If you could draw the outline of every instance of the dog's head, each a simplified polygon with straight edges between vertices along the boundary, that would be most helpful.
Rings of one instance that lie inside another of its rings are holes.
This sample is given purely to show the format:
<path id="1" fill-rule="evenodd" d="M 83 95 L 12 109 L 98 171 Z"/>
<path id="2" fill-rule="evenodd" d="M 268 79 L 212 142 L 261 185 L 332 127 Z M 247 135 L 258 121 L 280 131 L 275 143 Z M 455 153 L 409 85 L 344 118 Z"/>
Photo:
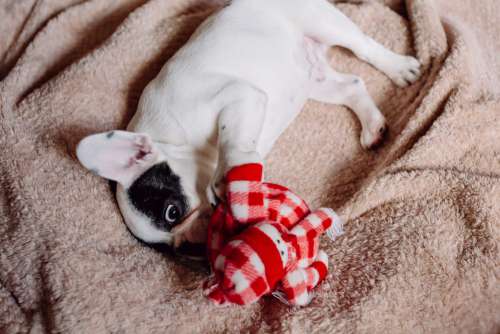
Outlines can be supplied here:
<path id="1" fill-rule="evenodd" d="M 190 150 L 153 142 L 148 135 L 124 131 L 113 131 L 87 136 L 77 146 L 77 156 L 82 165 L 98 176 L 117 182 L 116 198 L 125 222 L 129 229 L 136 237 L 149 244 L 167 244 L 178 248 L 185 240 L 191 243 L 205 243 L 206 227 L 211 210 L 205 191 L 209 183 L 213 167 L 209 160 L 203 161 Z"/>

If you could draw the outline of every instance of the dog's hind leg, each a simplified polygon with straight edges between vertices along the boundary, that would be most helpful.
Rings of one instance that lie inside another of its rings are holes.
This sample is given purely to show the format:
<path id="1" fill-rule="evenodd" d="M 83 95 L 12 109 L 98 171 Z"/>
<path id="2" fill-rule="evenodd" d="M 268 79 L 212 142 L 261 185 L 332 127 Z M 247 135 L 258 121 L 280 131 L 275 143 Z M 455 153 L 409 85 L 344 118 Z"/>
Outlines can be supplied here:
<path id="1" fill-rule="evenodd" d="M 367 149 L 373 148 L 381 142 L 387 129 L 385 118 L 380 111 L 369 94 L 362 79 L 354 75 L 338 73 L 331 68 L 324 57 L 318 57 L 315 66 L 323 75 L 311 79 L 311 92 L 309 97 L 314 100 L 327 103 L 344 105 L 351 109 L 356 115 L 360 122 L 362 127 L 360 138 L 361 145 Z"/>
<path id="2" fill-rule="evenodd" d="M 420 63 L 414 57 L 401 55 L 397 54 L 386 48 L 365 34 L 346 16 L 333 5 L 325 0 L 298 1 L 296 5 L 288 7 L 289 13 L 294 20 L 300 25 L 303 30 L 305 35 L 313 39 L 329 46 L 341 46 L 351 50 L 356 56 L 372 65 L 383 72 L 389 77 L 398 85 L 404 87 L 416 81 L 420 75 Z"/>

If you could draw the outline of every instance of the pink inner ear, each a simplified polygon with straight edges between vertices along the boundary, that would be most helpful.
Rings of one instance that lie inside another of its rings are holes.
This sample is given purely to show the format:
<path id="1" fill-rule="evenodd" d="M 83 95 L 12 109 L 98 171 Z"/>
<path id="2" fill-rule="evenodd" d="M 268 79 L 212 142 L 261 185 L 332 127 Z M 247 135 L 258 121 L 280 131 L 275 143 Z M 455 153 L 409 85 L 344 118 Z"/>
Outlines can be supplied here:
<path id="1" fill-rule="evenodd" d="M 111 131 L 113 132 L 102 133 L 89 136 L 83 139 L 79 144 L 77 148 L 77 156 L 82 165 L 96 174 L 107 179 L 114 180 L 127 187 L 140 175 L 157 162 L 159 155 L 150 137 L 145 134 L 140 134 L 124 131 Z"/>

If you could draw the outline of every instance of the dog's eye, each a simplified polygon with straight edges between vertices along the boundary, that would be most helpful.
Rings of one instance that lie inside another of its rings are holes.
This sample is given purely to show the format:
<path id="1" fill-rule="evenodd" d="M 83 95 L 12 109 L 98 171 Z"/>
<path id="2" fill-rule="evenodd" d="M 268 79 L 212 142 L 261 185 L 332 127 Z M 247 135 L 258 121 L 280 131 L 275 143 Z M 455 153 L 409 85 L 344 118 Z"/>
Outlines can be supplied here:
<path id="1" fill-rule="evenodd" d="M 180 211 L 177 206 L 173 204 L 169 204 L 166 209 L 164 217 L 167 222 L 172 223 L 176 222 L 180 217 Z"/>

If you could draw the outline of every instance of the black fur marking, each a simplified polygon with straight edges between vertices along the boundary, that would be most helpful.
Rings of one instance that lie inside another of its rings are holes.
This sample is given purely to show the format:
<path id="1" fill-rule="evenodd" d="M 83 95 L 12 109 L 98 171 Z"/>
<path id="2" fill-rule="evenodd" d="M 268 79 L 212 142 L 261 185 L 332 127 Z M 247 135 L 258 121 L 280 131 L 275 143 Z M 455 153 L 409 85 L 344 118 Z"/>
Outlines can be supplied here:
<path id="1" fill-rule="evenodd" d="M 112 132 L 108 132 L 106 135 L 107 138 L 110 139 L 114 136 L 114 131 L 110 131 Z"/>
<path id="2" fill-rule="evenodd" d="M 155 225 L 161 230 L 170 231 L 172 228 L 180 223 L 189 210 L 189 206 L 180 183 L 179 177 L 174 174 L 166 162 L 162 162 L 153 166 L 137 179 L 128 190 L 128 195 L 135 208 L 150 218 Z M 178 221 L 172 223 L 165 220 L 165 211 L 170 204 L 176 205 L 180 213 L 180 217 Z"/>
<path id="3" fill-rule="evenodd" d="M 188 256 L 193 258 L 204 259 L 206 256 L 206 244 L 186 242 L 188 241 L 185 242 L 184 241 L 176 251 L 179 255 Z"/>

